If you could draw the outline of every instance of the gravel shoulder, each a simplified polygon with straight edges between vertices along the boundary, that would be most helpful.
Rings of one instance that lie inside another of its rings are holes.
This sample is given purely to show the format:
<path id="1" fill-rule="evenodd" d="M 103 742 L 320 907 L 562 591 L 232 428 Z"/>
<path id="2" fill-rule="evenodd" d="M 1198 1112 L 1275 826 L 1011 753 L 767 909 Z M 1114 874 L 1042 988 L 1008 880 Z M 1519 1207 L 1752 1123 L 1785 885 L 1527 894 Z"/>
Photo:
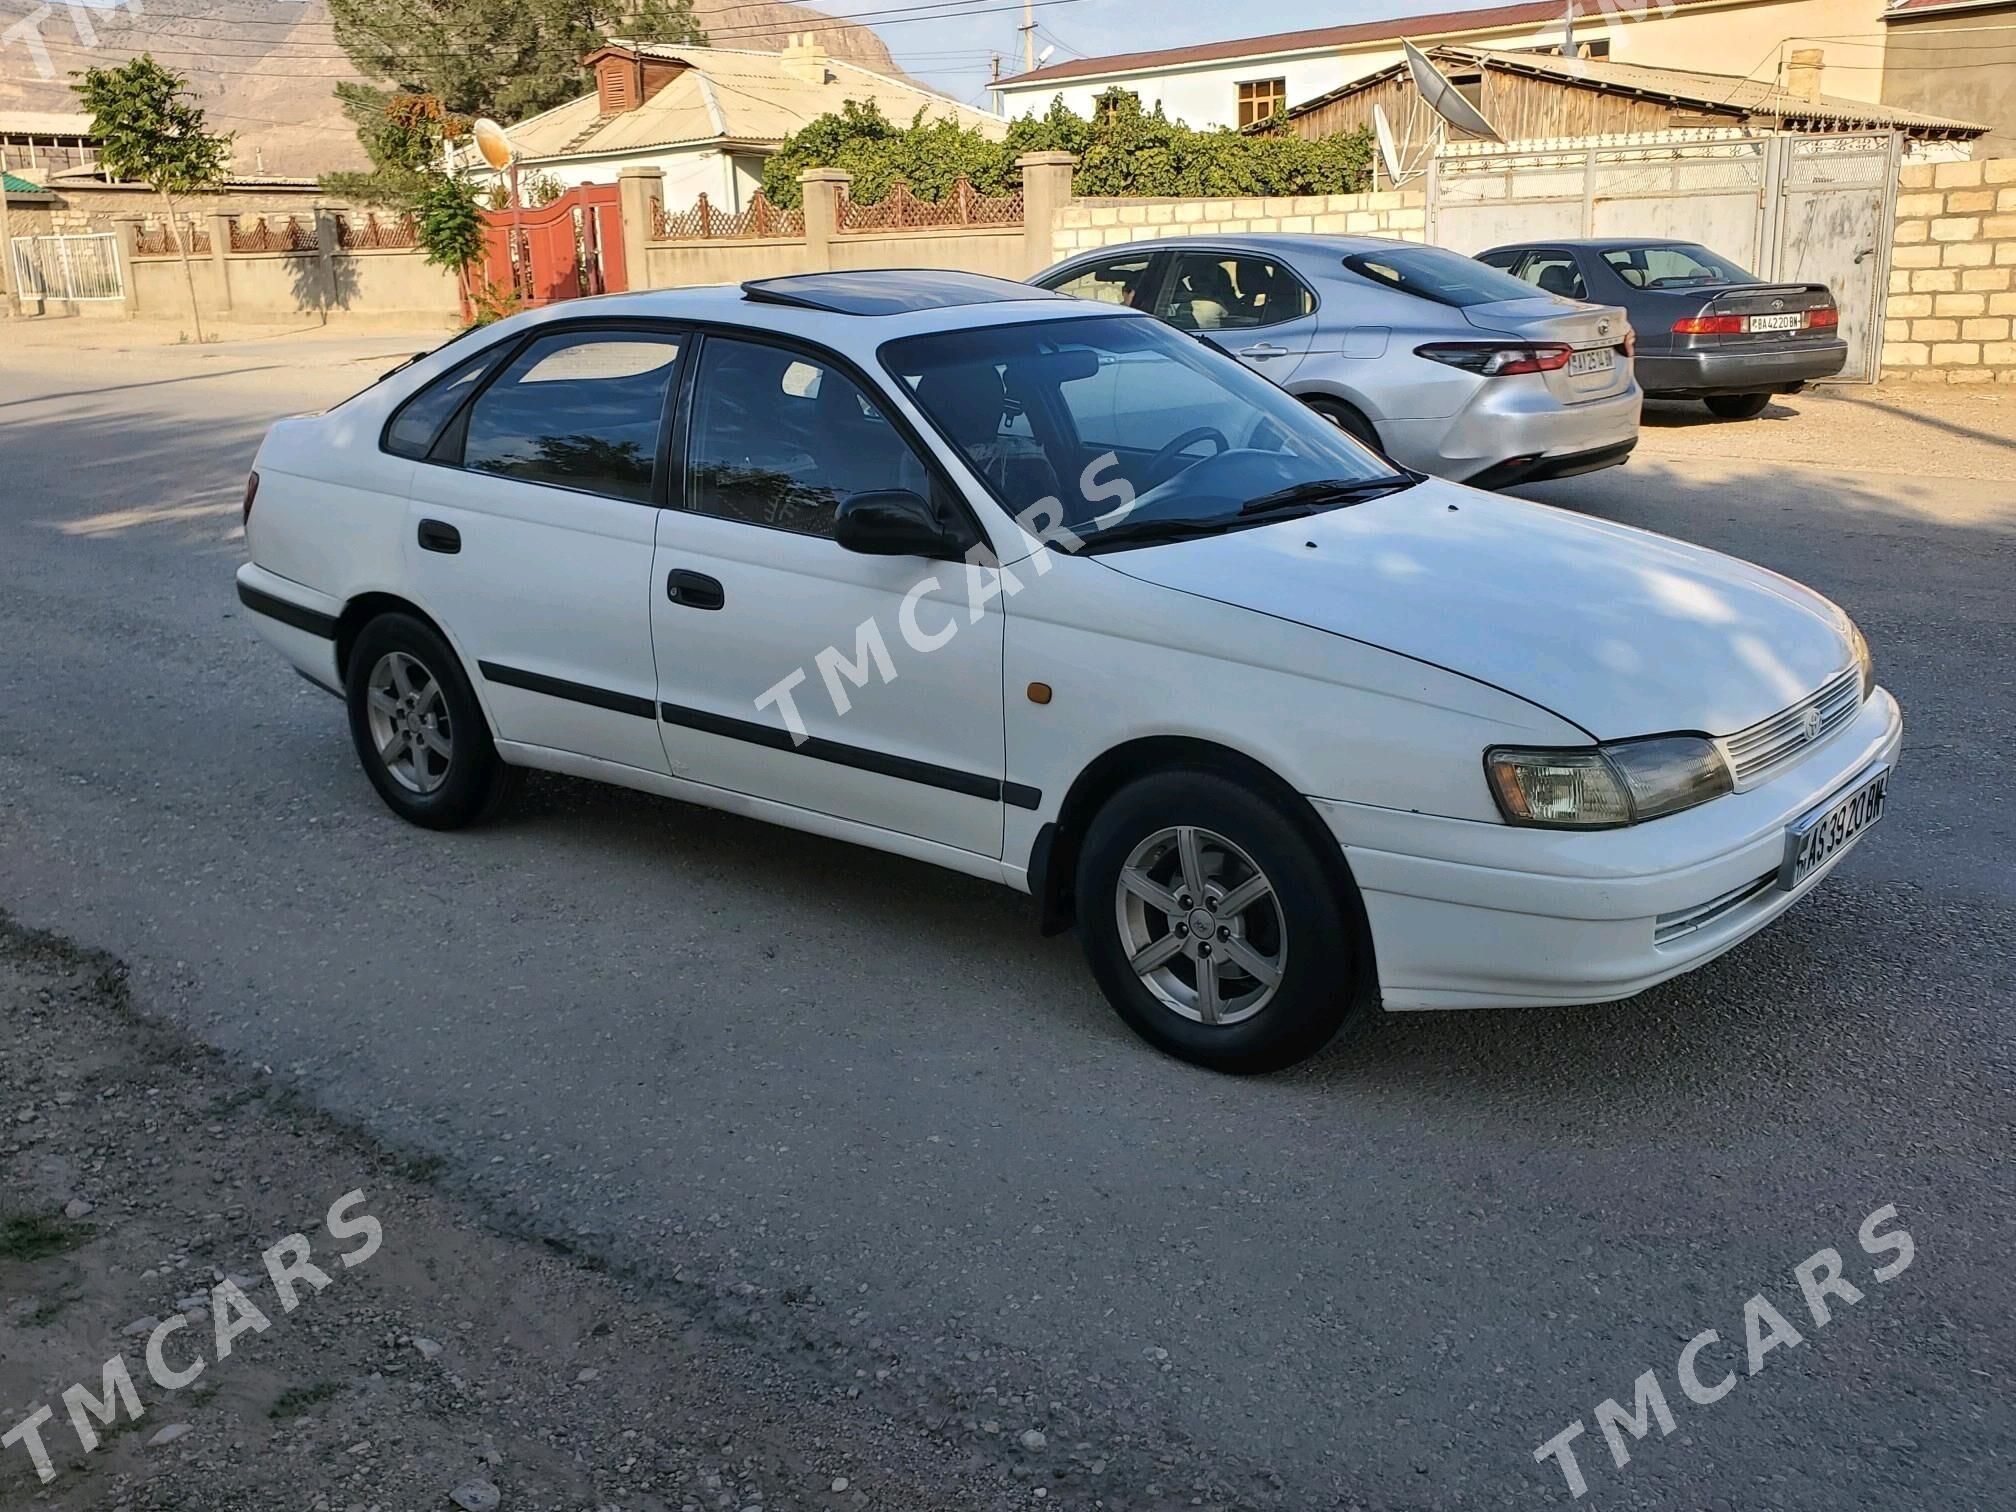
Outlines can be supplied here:
<path id="1" fill-rule="evenodd" d="M 916 1464 L 918 1436 L 893 1450 L 854 1387 L 809 1404 L 775 1385 L 753 1358 L 723 1362 L 687 1338 L 688 1320 L 556 1245 L 500 1236 L 429 1182 L 431 1162 L 388 1152 L 309 1108 L 263 1067 L 242 1070 L 130 1007 L 121 966 L 0 918 L 0 1313 L 0 1434 L 44 1404 L 54 1416 L 40 1427 L 56 1477 L 44 1486 L 21 1444 L 0 1456 L 0 1506 L 264 1512 L 268 1509 L 521 1508 L 669 1509 L 952 1508 L 992 1505 L 999 1472 L 983 1482 L 948 1441 L 934 1463 Z M 99 1395 L 105 1361 L 124 1357 L 143 1415 L 117 1418 L 94 1453 L 81 1452 L 61 1395 L 74 1382 Z M 288 1314 L 260 1256 L 288 1233 L 302 1233 L 329 1286 L 303 1283 Z M 218 1356 L 216 1286 L 229 1277 L 269 1321 Z M 148 1334 L 179 1314 L 189 1320 L 161 1346 L 171 1371 L 206 1360 L 201 1376 L 172 1392 L 149 1377 Z M 338 1220 L 378 1219 L 380 1246 L 324 1226 L 332 1202 L 361 1190 Z"/>

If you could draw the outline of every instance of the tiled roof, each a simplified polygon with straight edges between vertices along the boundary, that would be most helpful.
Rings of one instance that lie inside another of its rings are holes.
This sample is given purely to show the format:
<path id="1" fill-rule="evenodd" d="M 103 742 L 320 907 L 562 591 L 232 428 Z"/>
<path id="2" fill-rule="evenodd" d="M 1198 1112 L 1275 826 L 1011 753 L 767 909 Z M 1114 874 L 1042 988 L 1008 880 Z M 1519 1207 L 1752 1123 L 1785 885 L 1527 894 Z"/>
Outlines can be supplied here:
<path id="1" fill-rule="evenodd" d="M 1194 63 L 1348 47 L 1355 44 L 1470 33 L 1497 28 L 1558 24 L 1563 18 L 1564 0 L 1535 0 L 1483 9 L 1443 11 L 1158 50 L 1070 60 L 1000 80 L 1000 86 L 1009 88 L 1085 77 L 1178 67 Z M 1612 9 L 1622 14 L 1649 7 L 1655 0 L 1620 0 Z M 1605 13 L 1597 0 L 1582 0 L 1577 14 L 1597 18 Z M 1697 4 L 1706 0 L 1671 0 L 1671 4 Z"/>
<path id="2" fill-rule="evenodd" d="M 798 76 L 778 52 L 611 42 L 646 57 L 684 62 L 688 68 L 633 110 L 602 117 L 597 94 L 591 93 L 509 127 L 509 134 L 525 161 L 614 154 L 698 142 L 723 141 L 773 147 L 821 115 L 838 112 L 847 100 L 876 104 L 891 121 L 905 125 L 921 108 L 929 118 L 951 117 L 996 139 L 1005 134 L 1005 122 L 932 91 L 837 58 L 825 58 L 821 82 Z"/>

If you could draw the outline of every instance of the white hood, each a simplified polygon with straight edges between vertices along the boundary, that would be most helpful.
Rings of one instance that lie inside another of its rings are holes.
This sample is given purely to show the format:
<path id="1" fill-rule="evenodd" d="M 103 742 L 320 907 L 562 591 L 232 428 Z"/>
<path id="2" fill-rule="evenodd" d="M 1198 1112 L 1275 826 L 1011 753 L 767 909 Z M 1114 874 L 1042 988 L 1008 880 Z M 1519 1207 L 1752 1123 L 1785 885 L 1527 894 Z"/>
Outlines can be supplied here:
<path id="1" fill-rule="evenodd" d="M 1825 598 L 1773 572 L 1677 540 L 1524 501 L 1431 481 L 1394 495 L 1300 519 L 1160 546 L 1104 553 L 1096 560 L 1138 579 L 1252 609 L 1391 650 L 1498 686 L 1558 714 L 1605 741 L 1682 730 L 1728 735 L 1800 700 L 1851 663 L 1847 617 Z"/>

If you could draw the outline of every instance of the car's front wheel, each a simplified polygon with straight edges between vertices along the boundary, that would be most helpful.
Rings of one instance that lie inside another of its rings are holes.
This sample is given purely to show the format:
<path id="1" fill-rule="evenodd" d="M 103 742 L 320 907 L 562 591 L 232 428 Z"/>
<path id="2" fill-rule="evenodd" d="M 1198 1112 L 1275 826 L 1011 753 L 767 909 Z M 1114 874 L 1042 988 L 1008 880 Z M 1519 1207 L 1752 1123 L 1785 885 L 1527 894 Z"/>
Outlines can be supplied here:
<path id="1" fill-rule="evenodd" d="M 1117 1013 L 1146 1040 L 1181 1058 L 1227 1072 L 1278 1070 L 1315 1052 L 1333 1037 L 1356 1003 L 1359 971 L 1352 914 L 1333 877 L 1299 827 L 1270 799 L 1213 771 L 1185 769 L 1140 779 L 1113 796 L 1090 823 L 1081 849 L 1076 883 L 1077 917 L 1091 968 Z"/>
<path id="2" fill-rule="evenodd" d="M 385 614 L 364 626 L 350 652 L 346 693 L 353 742 L 370 781 L 390 808 L 414 824 L 437 829 L 456 829 L 495 811 L 511 789 L 513 772 L 498 756 L 477 699 L 451 648 L 431 626 L 408 614 Z"/>
<path id="3" fill-rule="evenodd" d="M 1749 419 L 1760 415 L 1769 405 L 1774 395 L 1769 393 L 1709 395 L 1705 400 L 1706 407 L 1714 414 L 1725 419 Z"/>

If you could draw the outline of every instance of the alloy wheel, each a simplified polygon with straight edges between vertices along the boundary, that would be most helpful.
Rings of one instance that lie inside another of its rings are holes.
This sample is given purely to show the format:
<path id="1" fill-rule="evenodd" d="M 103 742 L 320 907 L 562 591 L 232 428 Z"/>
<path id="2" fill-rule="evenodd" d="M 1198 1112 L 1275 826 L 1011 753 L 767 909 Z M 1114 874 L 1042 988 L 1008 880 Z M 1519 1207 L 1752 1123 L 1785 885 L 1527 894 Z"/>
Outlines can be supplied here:
<path id="1" fill-rule="evenodd" d="M 396 651 L 385 654 L 375 663 L 367 681 L 367 716 L 371 737 L 382 765 L 396 783 L 420 796 L 433 793 L 446 781 L 454 746 L 451 719 L 440 683 L 423 663 L 408 653 Z"/>
<path id="2" fill-rule="evenodd" d="M 1288 946 L 1286 923 L 1272 883 L 1249 855 L 1223 836 L 1197 826 L 1159 829 L 1135 846 L 1121 869 L 1114 893 L 1121 942 L 1133 970 L 1152 994 L 1175 1013 L 1208 1025 L 1231 1025 L 1253 1017 L 1274 998 L 1286 969 Z"/>

